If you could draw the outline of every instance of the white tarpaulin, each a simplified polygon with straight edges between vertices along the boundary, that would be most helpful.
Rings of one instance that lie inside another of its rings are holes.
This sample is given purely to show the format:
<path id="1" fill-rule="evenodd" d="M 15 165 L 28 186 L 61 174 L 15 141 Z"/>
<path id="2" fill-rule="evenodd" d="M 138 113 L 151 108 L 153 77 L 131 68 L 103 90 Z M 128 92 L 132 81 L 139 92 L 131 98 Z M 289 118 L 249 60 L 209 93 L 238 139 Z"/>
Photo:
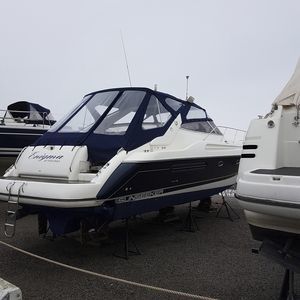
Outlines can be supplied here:
<path id="1" fill-rule="evenodd" d="M 299 58 L 297 65 L 293 74 L 291 78 L 286 85 L 282 91 L 273 102 L 273 105 L 279 105 L 286 106 L 299 105 L 300 99 L 300 60 Z"/>

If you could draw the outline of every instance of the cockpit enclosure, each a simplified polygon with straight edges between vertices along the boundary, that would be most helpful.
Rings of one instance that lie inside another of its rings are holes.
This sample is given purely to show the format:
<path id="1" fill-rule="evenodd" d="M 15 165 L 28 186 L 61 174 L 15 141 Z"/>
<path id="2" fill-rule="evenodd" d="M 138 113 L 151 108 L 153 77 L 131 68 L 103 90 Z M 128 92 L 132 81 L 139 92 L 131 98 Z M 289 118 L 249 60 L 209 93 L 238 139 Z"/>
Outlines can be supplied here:
<path id="1" fill-rule="evenodd" d="M 86 145 L 88 149 L 88 158 L 92 166 L 103 165 L 109 160 L 122 148 L 128 151 L 132 150 L 164 134 L 175 119 L 180 113 L 182 121 L 182 128 L 190 130 L 221 134 L 212 121 L 207 115 L 206 110 L 195 104 L 178 99 L 170 95 L 146 88 L 115 88 L 91 93 L 85 96 L 80 104 L 68 115 L 56 124 L 34 144 L 37 145 L 68 145 L 75 146 Z"/>

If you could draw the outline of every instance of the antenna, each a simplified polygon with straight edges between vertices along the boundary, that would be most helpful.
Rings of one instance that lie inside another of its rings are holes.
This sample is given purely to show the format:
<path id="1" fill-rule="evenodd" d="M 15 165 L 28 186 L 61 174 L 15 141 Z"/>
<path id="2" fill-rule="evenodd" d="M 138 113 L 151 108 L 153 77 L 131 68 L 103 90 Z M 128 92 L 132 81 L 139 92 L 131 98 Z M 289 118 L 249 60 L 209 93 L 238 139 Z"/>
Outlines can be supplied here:
<path id="1" fill-rule="evenodd" d="M 186 78 L 186 101 L 188 98 L 188 87 L 189 79 L 189 75 L 187 75 Z"/>
<path id="2" fill-rule="evenodd" d="M 124 55 L 126 64 L 127 72 L 130 85 L 131 88 L 132 86 L 130 74 L 128 62 L 127 58 L 126 51 L 124 43 L 122 31 L 120 29 L 120 33 L 123 49 Z"/>

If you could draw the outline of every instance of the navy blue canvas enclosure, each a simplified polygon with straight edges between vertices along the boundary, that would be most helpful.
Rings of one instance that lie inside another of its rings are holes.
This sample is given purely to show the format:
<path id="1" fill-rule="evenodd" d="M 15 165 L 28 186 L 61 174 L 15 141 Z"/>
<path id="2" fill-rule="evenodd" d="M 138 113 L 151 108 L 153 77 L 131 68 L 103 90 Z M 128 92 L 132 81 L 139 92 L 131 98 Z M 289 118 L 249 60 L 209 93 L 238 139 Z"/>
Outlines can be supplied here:
<path id="1" fill-rule="evenodd" d="M 190 123 L 212 121 L 207 116 L 206 111 L 197 105 L 189 102 L 178 99 L 173 96 L 146 88 L 138 88 L 123 88 L 109 89 L 88 94 L 84 98 L 81 104 L 76 107 L 69 115 L 57 123 L 42 137 L 34 145 L 86 145 L 88 149 L 89 160 L 93 166 L 105 163 L 109 160 L 122 148 L 128 151 L 132 150 L 164 134 L 175 119 L 180 113 L 183 123 Z"/>

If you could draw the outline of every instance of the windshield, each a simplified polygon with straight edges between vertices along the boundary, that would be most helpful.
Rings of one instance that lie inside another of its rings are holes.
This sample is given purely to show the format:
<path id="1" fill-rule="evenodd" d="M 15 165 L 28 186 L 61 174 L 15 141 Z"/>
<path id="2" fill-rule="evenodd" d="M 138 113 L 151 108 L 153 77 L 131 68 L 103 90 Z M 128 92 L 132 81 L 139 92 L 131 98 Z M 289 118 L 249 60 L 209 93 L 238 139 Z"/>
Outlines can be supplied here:
<path id="1" fill-rule="evenodd" d="M 82 104 L 83 103 L 87 101 L 91 96 L 89 95 L 90 96 L 85 96 L 80 102 L 76 104 L 74 108 L 61 119 L 54 124 L 48 131 L 49 132 L 56 132 L 70 117 Z"/>
<path id="2" fill-rule="evenodd" d="M 96 123 L 112 102 L 118 94 L 118 91 L 110 91 L 106 92 L 103 92 L 95 94 L 65 125 L 59 130 L 60 133 L 73 132 L 86 132 Z"/>

